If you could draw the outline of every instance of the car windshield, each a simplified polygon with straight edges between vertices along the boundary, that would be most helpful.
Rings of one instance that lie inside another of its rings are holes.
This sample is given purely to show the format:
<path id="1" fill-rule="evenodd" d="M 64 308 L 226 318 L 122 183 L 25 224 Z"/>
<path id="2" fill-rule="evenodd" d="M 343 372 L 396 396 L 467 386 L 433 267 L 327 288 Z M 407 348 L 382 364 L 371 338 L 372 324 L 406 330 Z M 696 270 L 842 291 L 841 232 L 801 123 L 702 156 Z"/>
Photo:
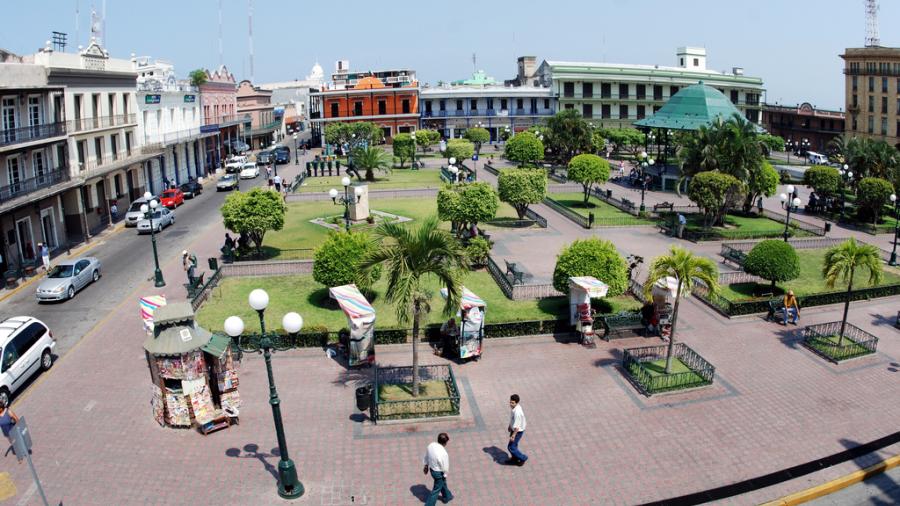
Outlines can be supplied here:
<path id="1" fill-rule="evenodd" d="M 165 198 L 170 198 L 175 197 L 176 193 L 173 191 L 165 191 L 162 196 Z"/>
<path id="2" fill-rule="evenodd" d="M 222 178 L 223 181 L 229 181 L 234 179 L 234 176 L 232 175 L 227 175 Z"/>
<path id="3" fill-rule="evenodd" d="M 72 277 L 73 273 L 74 267 L 73 265 L 56 265 L 50 272 L 48 276 L 50 278 L 65 278 Z"/>
<path id="4" fill-rule="evenodd" d="M 152 219 L 157 219 L 161 218 L 162 214 L 162 212 L 160 211 L 156 211 L 152 213 Z"/>
<path id="5" fill-rule="evenodd" d="M 132 203 L 129 209 L 130 212 L 136 212 L 140 211 L 141 205 L 145 203 L 142 201 L 137 201 Z"/>

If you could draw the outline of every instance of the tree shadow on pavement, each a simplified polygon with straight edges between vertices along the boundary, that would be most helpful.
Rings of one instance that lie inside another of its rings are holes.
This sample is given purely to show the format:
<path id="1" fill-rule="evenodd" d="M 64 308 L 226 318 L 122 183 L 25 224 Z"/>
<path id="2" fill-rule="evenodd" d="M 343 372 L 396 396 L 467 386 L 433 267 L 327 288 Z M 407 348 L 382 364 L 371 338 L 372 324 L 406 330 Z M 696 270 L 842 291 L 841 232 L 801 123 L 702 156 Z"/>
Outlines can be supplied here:
<path id="1" fill-rule="evenodd" d="M 890 498 L 900 497 L 900 484 L 888 474 L 882 472 L 863 480 L 866 484 L 875 486 L 886 496 Z M 856 457 L 852 460 L 859 466 L 860 469 L 864 469 L 873 465 L 883 459 L 875 453 L 868 453 Z M 866 503 L 876 506 L 889 505 L 897 504 L 893 501 L 885 501 L 877 497 L 869 497 Z M 847 449 L 852 449 L 861 446 L 859 442 L 847 439 L 840 439 L 840 443 Z"/>
<path id="2" fill-rule="evenodd" d="M 613 356 L 606 358 L 598 359 L 594 361 L 594 366 L 598 368 L 614 367 L 622 363 L 624 359 L 624 354 L 622 350 L 618 348 L 608 351 Z"/>
<path id="3" fill-rule="evenodd" d="M 801 349 L 803 340 L 802 333 L 802 327 L 798 326 L 794 326 L 789 323 L 787 327 L 784 327 L 779 324 L 776 324 L 780 327 L 775 333 L 781 343 L 785 345 L 787 348 L 794 349 Z"/>
<path id="4" fill-rule="evenodd" d="M 423 503 L 427 500 L 429 495 L 431 491 L 426 485 L 422 484 L 418 484 L 410 487 L 410 493 Z"/>
<path id="5" fill-rule="evenodd" d="M 226 456 L 234 458 L 251 459 L 259 460 L 263 465 L 266 471 L 270 473 L 277 482 L 278 476 L 278 472 L 276 466 L 271 464 L 268 459 L 273 458 L 280 459 L 280 453 L 277 447 L 272 449 L 270 453 L 259 452 L 259 445 L 251 443 L 244 445 L 243 449 L 235 448 L 230 448 L 225 451 Z"/>

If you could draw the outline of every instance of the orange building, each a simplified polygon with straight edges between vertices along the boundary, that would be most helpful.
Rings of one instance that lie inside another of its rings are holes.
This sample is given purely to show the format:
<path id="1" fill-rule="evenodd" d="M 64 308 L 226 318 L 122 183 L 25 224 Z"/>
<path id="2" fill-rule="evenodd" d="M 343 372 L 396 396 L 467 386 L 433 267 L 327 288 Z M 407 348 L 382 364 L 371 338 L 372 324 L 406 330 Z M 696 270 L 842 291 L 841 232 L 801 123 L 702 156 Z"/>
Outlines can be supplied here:
<path id="1" fill-rule="evenodd" d="M 418 86 L 417 81 L 388 83 L 374 75 L 366 75 L 354 80 L 338 89 L 328 89 L 310 94 L 311 99 L 320 112 L 311 120 L 324 131 L 326 125 L 333 122 L 348 122 L 367 121 L 375 123 L 382 128 L 386 143 L 397 133 L 410 133 L 416 130 L 419 121 Z"/>

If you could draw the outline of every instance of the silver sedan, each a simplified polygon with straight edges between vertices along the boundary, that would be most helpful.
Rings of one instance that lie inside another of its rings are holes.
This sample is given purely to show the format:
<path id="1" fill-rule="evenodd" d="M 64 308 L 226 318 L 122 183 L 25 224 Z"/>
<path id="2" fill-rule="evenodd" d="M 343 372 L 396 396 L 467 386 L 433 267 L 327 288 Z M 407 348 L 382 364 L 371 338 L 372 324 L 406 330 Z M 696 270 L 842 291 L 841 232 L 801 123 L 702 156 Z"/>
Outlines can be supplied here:
<path id="1" fill-rule="evenodd" d="M 101 274 L 101 262 L 95 257 L 84 257 L 58 262 L 51 270 L 46 278 L 38 285 L 35 296 L 38 302 L 45 301 L 72 299 L 76 292 L 100 278 Z"/>
<path id="2" fill-rule="evenodd" d="M 149 233 L 151 230 L 151 220 L 152 224 L 153 232 L 159 233 L 164 228 L 175 223 L 175 213 L 164 207 L 158 207 L 152 214 L 152 220 L 146 218 L 139 221 L 137 225 L 138 233 Z"/>

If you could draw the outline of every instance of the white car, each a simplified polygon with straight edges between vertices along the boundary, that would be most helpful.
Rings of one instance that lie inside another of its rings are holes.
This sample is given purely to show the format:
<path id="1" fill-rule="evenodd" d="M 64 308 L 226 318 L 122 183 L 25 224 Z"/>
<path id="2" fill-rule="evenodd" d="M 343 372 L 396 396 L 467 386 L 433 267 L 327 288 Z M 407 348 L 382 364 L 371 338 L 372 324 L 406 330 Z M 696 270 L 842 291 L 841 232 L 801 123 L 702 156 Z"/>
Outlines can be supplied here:
<path id="1" fill-rule="evenodd" d="M 259 176 L 259 169 L 255 162 L 249 162 L 244 164 L 243 164 L 239 177 L 242 179 L 253 179 Z"/>
<path id="2" fill-rule="evenodd" d="M 16 316 L 0 322 L 0 404 L 9 405 L 10 396 L 25 384 L 38 369 L 47 370 L 53 365 L 53 358 L 52 351 L 55 347 L 56 343 L 52 333 L 44 323 L 34 318 L 26 316 Z"/>
<path id="3" fill-rule="evenodd" d="M 225 169 L 226 173 L 238 172 L 242 170 L 244 164 L 247 163 L 248 159 L 246 156 L 236 156 L 228 160 L 225 165 Z"/>
<path id="4" fill-rule="evenodd" d="M 159 233 L 164 228 L 175 223 L 175 213 L 164 207 L 160 207 L 152 213 L 152 229 L 154 233 Z M 137 225 L 138 234 L 151 232 L 151 219 L 141 219 Z"/>

